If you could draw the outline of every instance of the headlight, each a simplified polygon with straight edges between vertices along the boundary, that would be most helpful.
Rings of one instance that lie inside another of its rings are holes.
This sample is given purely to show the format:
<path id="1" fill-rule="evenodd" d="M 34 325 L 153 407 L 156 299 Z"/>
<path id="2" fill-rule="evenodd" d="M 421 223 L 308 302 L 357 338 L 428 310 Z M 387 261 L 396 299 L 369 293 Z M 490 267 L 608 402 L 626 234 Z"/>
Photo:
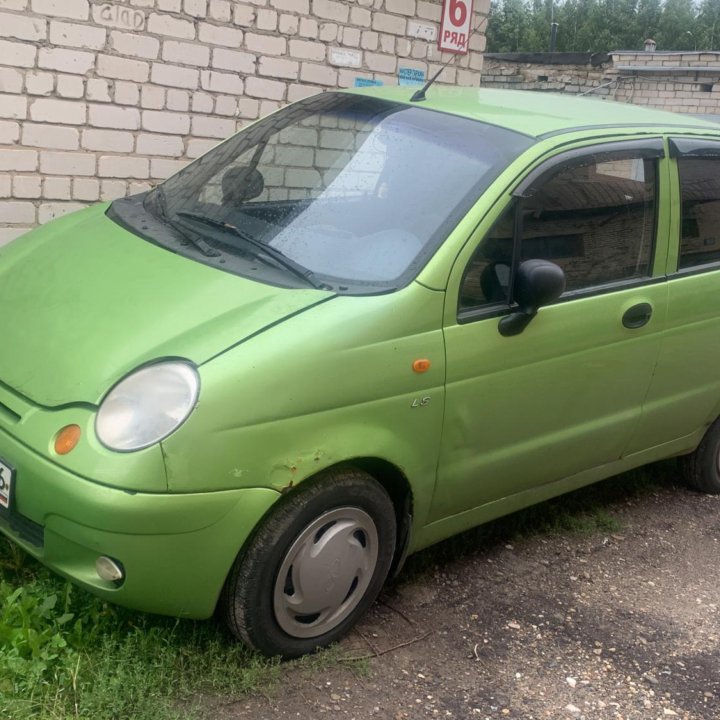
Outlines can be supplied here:
<path id="1" fill-rule="evenodd" d="M 195 369 L 185 362 L 173 361 L 148 366 L 134 372 L 119 382 L 104 398 L 96 416 L 96 433 L 101 442 L 110 449 L 118 451 L 133 451 L 149 447 L 173 433 L 188 418 L 196 403 L 199 391 L 199 378 Z"/>

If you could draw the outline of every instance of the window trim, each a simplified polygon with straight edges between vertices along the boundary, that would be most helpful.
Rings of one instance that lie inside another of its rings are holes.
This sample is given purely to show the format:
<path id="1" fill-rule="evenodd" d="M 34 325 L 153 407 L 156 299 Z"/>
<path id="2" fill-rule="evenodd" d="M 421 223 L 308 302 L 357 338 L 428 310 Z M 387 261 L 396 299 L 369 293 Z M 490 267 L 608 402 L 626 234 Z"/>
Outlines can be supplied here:
<path id="1" fill-rule="evenodd" d="M 513 246 L 513 261 L 511 265 L 510 296 L 508 303 L 494 303 L 473 308 L 460 308 L 462 282 L 467 270 L 467 263 L 462 274 L 458 293 L 456 317 L 458 324 L 466 324 L 481 320 L 505 316 L 518 308 L 512 303 L 516 268 L 516 247 L 521 241 L 516 235 L 518 229 L 517 216 L 532 186 L 554 172 L 559 166 L 575 159 L 590 156 L 606 156 L 636 154 L 633 159 L 656 159 L 655 184 L 653 202 L 654 211 L 652 237 L 652 251 L 648 262 L 651 272 L 655 264 L 658 243 L 660 186 L 662 182 L 659 161 L 667 158 L 663 137 L 654 137 L 586 145 L 561 152 L 542 162 L 522 178 L 510 195 L 510 199 L 497 216 L 498 220 L 514 203 L 515 211 Z M 605 294 L 630 288 L 657 284 L 669 280 L 668 275 L 624 279 L 564 292 L 552 305 Z M 476 247 L 475 252 L 486 239 L 490 227 Z"/>

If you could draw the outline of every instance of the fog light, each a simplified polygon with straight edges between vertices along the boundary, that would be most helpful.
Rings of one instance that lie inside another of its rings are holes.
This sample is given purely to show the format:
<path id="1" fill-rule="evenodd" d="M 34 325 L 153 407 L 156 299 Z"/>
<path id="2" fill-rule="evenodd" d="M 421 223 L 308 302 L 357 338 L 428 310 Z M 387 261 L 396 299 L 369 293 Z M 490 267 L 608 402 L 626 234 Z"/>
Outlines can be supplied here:
<path id="1" fill-rule="evenodd" d="M 124 572 L 122 566 L 116 561 L 106 556 L 99 556 L 97 559 L 95 564 L 97 573 L 101 579 L 112 582 L 118 582 L 124 580 Z"/>

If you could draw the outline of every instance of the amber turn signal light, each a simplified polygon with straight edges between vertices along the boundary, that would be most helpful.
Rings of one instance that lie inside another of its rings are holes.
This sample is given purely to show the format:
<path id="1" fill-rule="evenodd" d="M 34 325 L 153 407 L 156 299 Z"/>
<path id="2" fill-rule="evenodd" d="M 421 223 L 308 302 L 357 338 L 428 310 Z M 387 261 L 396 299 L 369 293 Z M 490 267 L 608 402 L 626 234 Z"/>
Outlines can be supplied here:
<path id="1" fill-rule="evenodd" d="M 413 362 L 412 367 L 413 371 L 419 373 L 423 373 L 429 370 L 431 366 L 431 361 L 428 359 L 417 359 Z"/>
<path id="2" fill-rule="evenodd" d="M 66 455 L 74 449 L 80 440 L 81 433 L 81 429 L 78 425 L 72 424 L 61 429 L 56 436 L 54 444 L 54 449 L 57 454 L 62 455 Z"/>

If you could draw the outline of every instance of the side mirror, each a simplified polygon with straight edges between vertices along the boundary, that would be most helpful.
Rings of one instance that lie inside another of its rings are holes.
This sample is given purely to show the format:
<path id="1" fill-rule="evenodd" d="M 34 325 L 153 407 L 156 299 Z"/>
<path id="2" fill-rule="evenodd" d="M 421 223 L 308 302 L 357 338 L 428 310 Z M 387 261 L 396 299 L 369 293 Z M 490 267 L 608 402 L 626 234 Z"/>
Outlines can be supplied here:
<path id="1" fill-rule="evenodd" d="M 563 270 L 557 265 L 549 261 L 540 259 L 533 259 L 522 262 L 518 267 L 514 287 L 514 296 L 519 308 L 518 311 L 502 318 L 498 327 L 500 334 L 504 336 L 511 336 L 521 333 L 537 313 L 539 308 L 549 304 L 561 296 L 565 288 L 565 276 Z"/>
<path id="2" fill-rule="evenodd" d="M 251 200 L 259 196 L 264 191 L 264 179 L 262 174 L 255 168 L 244 166 L 240 166 L 229 169 L 222 178 L 222 183 L 223 204 L 239 205 L 246 201 Z"/>

